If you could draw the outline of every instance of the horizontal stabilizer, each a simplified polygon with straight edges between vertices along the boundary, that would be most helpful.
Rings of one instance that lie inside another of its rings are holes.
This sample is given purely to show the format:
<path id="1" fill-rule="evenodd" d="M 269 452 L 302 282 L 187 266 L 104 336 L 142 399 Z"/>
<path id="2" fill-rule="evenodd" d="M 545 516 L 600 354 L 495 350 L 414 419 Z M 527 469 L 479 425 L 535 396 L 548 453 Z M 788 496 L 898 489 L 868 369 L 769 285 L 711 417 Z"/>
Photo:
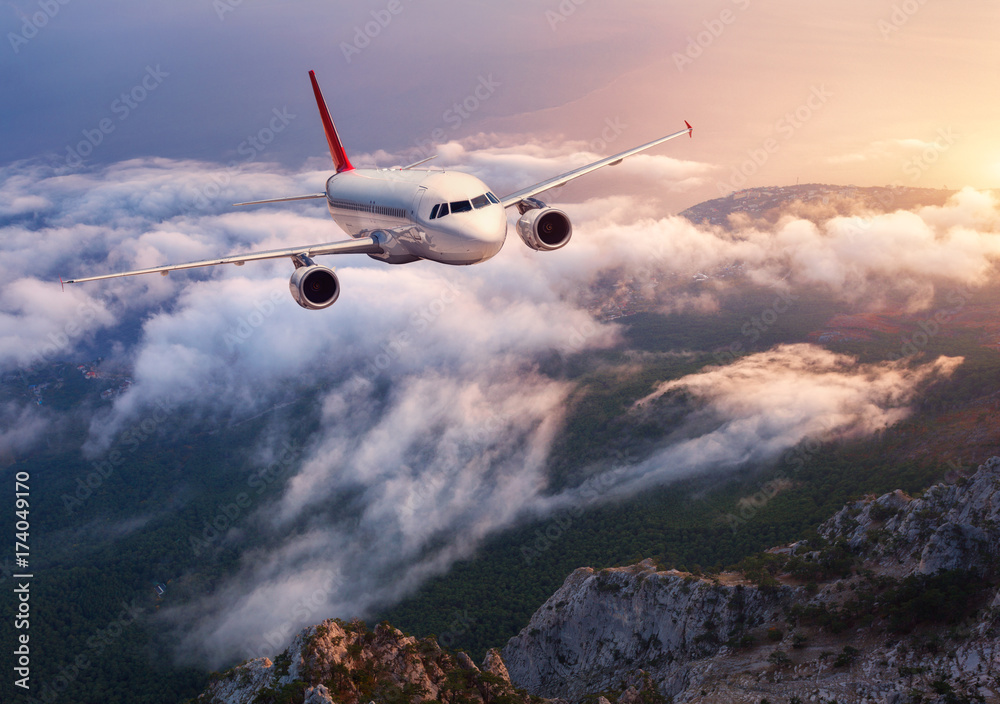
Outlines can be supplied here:
<path id="1" fill-rule="evenodd" d="M 401 166 L 401 170 L 407 170 L 423 164 L 437 158 L 437 153 L 435 155 L 428 157 L 402 167 Z"/>

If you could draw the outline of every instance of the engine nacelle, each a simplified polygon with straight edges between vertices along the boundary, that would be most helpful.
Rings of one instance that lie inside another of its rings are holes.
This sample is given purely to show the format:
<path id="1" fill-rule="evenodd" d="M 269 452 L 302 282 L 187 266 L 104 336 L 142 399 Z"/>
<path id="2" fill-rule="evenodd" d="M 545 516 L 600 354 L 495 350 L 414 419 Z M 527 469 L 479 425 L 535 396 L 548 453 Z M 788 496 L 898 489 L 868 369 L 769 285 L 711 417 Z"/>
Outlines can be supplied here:
<path id="1" fill-rule="evenodd" d="M 291 277 L 289 284 L 292 297 L 301 307 L 312 310 L 324 309 L 332 305 L 339 298 L 340 289 L 339 280 L 334 271 L 327 267 L 316 265 L 298 267 Z"/>
<path id="2" fill-rule="evenodd" d="M 572 226 L 569 218 L 563 211 L 549 207 L 528 209 L 518 221 L 516 227 L 518 234 L 527 246 L 536 251 L 550 251 L 558 249 L 566 245 L 570 240 L 572 233 Z"/>

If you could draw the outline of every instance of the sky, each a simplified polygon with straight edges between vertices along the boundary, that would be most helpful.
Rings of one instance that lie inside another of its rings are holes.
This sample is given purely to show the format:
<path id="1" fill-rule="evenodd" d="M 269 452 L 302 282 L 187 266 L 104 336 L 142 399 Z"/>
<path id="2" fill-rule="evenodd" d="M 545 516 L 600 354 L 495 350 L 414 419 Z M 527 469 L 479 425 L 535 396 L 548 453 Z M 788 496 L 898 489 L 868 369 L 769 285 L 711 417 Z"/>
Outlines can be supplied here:
<path id="1" fill-rule="evenodd" d="M 59 359 L 77 362 L 98 343 L 109 365 L 127 368 L 135 384 L 92 416 L 81 456 L 98 462 L 155 403 L 189 403 L 209 422 L 273 411 L 296 384 L 319 382 L 317 434 L 289 454 L 279 412 L 266 422 L 248 474 L 277 464 L 291 475 L 278 496 L 258 499 L 210 549 L 236 544 L 251 526 L 270 538 L 267 549 L 243 556 L 237 575 L 184 607 L 164 608 L 162 620 L 180 631 L 186 657 L 211 666 L 278 651 L 298 628 L 331 616 L 364 616 L 401 598 L 474 551 L 484 538 L 524 520 L 778 455 L 805 439 L 870 433 L 905 416 L 922 383 L 951 374 L 961 359 L 863 364 L 812 345 L 782 346 L 656 386 L 630 413 L 654 413 L 659 399 L 683 387 L 702 404 L 700 415 L 648 458 L 586 469 L 593 482 L 554 493 L 544 471 L 572 387 L 539 371 L 538 358 L 612 347 L 622 341 L 622 326 L 590 315 L 593 283 L 613 275 L 637 281 L 650 309 L 714 314 L 720 289 L 666 293 L 658 284 L 742 262 L 748 278 L 791 307 L 804 286 L 871 311 L 899 305 L 908 312 L 953 315 L 979 287 L 996 283 L 1000 214 L 994 195 L 1000 150 L 993 128 L 996 7 L 969 2 L 671 2 L 379 0 L 371 3 L 190 1 L 156 3 L 6 2 L 0 62 L 4 141 L 0 145 L 0 368 L 5 372 Z M 573 241 L 557 253 L 530 252 L 512 233 L 500 255 L 480 266 L 453 268 L 422 262 L 394 268 L 361 256 L 336 260 L 343 293 L 330 310 L 303 311 L 288 297 L 286 261 L 58 288 L 58 279 L 343 238 L 322 206 L 311 202 L 233 210 L 232 202 L 317 192 L 332 169 L 306 74 L 315 69 L 353 164 L 392 166 L 438 153 L 437 166 L 469 170 L 502 194 L 693 124 L 696 132 L 542 197 L 566 206 L 575 226 Z M 745 221 L 735 234 L 674 217 L 678 210 L 737 188 L 796 183 L 816 182 L 963 188 L 949 203 L 910 212 L 788 215 L 772 225 Z M 64 421 L 44 404 L 0 407 L 0 458 L 27 456 Z M 322 507 L 353 496 L 355 523 L 337 522 Z M 643 362 L 637 358 L 607 372 L 628 375 Z"/>
<path id="2" fill-rule="evenodd" d="M 385 149 L 387 161 L 432 149 L 434 144 L 484 134 L 491 143 L 533 141 L 548 146 L 578 142 L 603 155 L 674 132 L 688 119 L 695 127 L 695 140 L 662 146 L 656 153 L 711 166 L 707 181 L 666 199 L 678 210 L 729 188 L 814 182 L 991 188 L 1000 183 L 1000 140 L 994 128 L 999 98 L 992 88 L 1000 63 L 995 37 L 1000 5 L 977 2 L 732 0 L 706 2 L 562 0 L 495 3 L 439 0 L 379 0 L 353 3 L 186 0 L 168 3 L 6 1 L 1 27 L 6 38 L 0 57 L 5 135 L 0 151 L 0 163 L 41 157 L 75 165 L 82 140 L 86 166 L 150 156 L 228 163 L 248 156 L 301 171 L 310 158 L 324 158 L 324 142 L 305 73 L 316 69 L 349 152 L 371 154 Z M 245 141 L 269 125 L 275 109 L 294 116 L 264 149 L 246 148 Z M 486 99 L 466 102 L 481 84 L 491 86 Z M 581 188 L 601 188 L 604 178 Z M 114 131 L 99 135 L 101 122 Z"/>

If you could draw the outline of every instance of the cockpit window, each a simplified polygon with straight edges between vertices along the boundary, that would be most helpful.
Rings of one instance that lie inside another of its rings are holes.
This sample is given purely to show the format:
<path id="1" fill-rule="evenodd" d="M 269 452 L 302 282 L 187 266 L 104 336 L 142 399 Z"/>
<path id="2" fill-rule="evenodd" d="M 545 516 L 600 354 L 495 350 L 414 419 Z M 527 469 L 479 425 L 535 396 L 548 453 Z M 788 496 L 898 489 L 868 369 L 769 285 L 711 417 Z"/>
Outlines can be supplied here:
<path id="1" fill-rule="evenodd" d="M 470 200 L 466 200 L 436 204 L 430 212 L 429 219 L 436 219 L 444 217 L 449 214 L 460 213 L 489 206 L 491 203 L 496 204 L 501 204 L 498 198 L 489 192 L 476 197 Z"/>

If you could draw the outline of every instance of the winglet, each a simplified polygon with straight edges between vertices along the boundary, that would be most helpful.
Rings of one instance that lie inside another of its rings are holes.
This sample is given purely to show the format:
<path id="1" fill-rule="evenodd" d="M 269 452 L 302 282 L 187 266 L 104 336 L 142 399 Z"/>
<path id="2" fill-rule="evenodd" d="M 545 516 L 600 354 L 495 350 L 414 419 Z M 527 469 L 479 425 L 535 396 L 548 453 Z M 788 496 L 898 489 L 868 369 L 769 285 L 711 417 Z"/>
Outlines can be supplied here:
<path id="1" fill-rule="evenodd" d="M 345 152 L 314 73 L 311 69 L 309 74 L 320 114 L 332 158 L 338 173 L 354 169 Z"/>
<path id="2" fill-rule="evenodd" d="M 693 135 L 693 128 L 688 121 L 684 121 L 688 129 L 689 138 L 694 136 Z"/>
<path id="3" fill-rule="evenodd" d="M 61 289 L 64 293 L 65 289 L 65 283 L 60 276 L 59 278 L 61 286 Z"/>

